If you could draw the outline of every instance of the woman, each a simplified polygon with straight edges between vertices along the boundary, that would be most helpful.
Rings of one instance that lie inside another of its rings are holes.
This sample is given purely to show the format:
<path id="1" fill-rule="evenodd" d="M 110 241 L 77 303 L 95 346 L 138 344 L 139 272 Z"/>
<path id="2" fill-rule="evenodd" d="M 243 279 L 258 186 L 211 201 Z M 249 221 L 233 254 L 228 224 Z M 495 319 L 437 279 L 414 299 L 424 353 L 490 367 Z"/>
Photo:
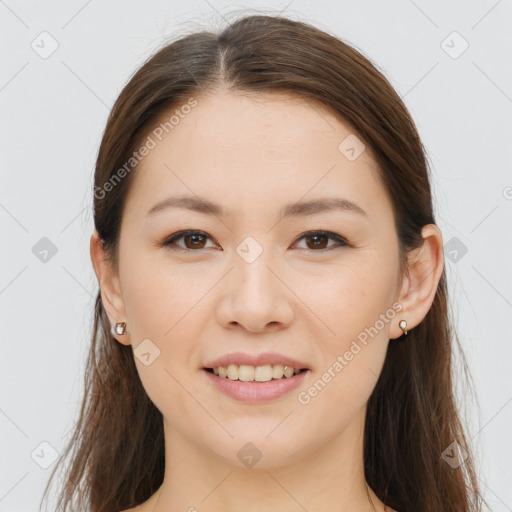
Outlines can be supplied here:
<path id="1" fill-rule="evenodd" d="M 94 189 L 94 232 L 91 238 L 91 258 L 99 284 L 84 400 L 76 430 L 64 456 L 75 450 L 58 507 L 98 512 L 227 511 L 343 511 L 454 512 L 482 510 L 472 458 L 453 397 L 451 359 L 453 334 L 448 315 L 442 234 L 435 223 L 426 157 L 413 120 L 386 78 L 362 55 L 346 43 L 307 24 L 280 17 L 250 15 L 231 24 L 219 35 L 204 31 L 184 37 L 162 48 L 139 69 L 123 90 L 110 115 L 98 155 Z"/>

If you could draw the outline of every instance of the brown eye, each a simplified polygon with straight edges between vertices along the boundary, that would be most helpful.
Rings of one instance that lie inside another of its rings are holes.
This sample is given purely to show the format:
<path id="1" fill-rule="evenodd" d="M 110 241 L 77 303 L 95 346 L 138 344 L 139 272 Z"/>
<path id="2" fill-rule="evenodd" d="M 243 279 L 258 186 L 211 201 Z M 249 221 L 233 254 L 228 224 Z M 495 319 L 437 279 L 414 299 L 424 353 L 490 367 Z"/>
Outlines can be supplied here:
<path id="1" fill-rule="evenodd" d="M 337 247 L 342 246 L 348 246 L 348 244 L 343 238 L 336 234 L 331 232 L 325 231 L 314 231 L 306 233 L 299 238 L 299 240 L 305 240 L 306 244 L 306 249 L 310 249 L 316 252 L 320 252 L 323 250 L 330 250 Z M 328 240 L 334 240 L 337 244 L 328 245 Z"/>
<path id="2" fill-rule="evenodd" d="M 190 230 L 177 233 L 173 235 L 168 239 L 161 244 L 169 247 L 176 246 L 177 249 L 186 250 L 199 250 L 207 248 L 205 245 L 210 237 L 204 233 L 200 231 L 193 231 Z M 184 241 L 184 245 L 179 244 L 176 242 L 182 240 Z"/>
<path id="3" fill-rule="evenodd" d="M 328 238 L 326 235 L 320 234 L 316 234 L 314 235 L 310 235 L 306 237 L 307 243 L 311 242 L 312 245 L 308 248 L 319 249 L 323 249 L 327 247 L 328 243 Z"/>
<path id="4" fill-rule="evenodd" d="M 205 239 L 204 235 L 196 234 L 192 234 L 190 235 L 185 235 L 184 234 L 183 239 L 185 242 L 185 246 L 189 249 L 200 249 L 204 248 L 205 243 Z M 189 244 L 186 243 L 187 240 L 189 240 Z"/>
<path id="5" fill-rule="evenodd" d="M 208 240 L 211 240 L 211 237 L 202 231 L 190 230 L 187 230 L 176 233 L 162 243 L 163 246 L 167 246 L 172 249 L 177 250 L 189 251 L 200 250 L 210 248 L 206 246 Z M 315 252 L 322 252 L 344 246 L 349 246 L 348 242 L 340 236 L 334 233 L 327 231 L 311 231 L 302 235 L 298 240 L 303 240 L 307 243 L 305 249 Z M 329 245 L 329 240 L 335 241 L 334 244 Z M 177 243 L 183 239 L 183 244 Z"/>

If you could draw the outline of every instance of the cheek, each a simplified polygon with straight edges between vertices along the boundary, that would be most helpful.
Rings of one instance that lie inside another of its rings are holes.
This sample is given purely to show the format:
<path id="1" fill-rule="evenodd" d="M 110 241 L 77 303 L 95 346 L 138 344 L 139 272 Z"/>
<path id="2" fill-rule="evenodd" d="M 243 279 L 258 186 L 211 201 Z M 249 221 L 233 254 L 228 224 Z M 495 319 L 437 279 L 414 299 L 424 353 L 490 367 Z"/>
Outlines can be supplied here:
<path id="1" fill-rule="evenodd" d="M 122 278 L 123 294 L 128 319 L 139 336 L 148 337 L 153 336 L 164 344 L 168 344 L 170 339 L 180 330 L 182 325 L 186 324 L 189 313 L 199 306 L 198 302 L 208 289 L 208 279 L 200 279 L 205 273 L 194 269 L 170 263 L 158 250 L 154 257 L 138 257 L 135 253 L 130 260 L 125 262 L 124 271 Z"/>
<path id="2" fill-rule="evenodd" d="M 196 340 L 200 338 L 200 324 L 197 320 L 202 311 L 200 299 L 208 289 L 206 280 L 202 285 L 198 282 L 192 286 L 190 273 L 171 269 L 169 265 L 161 265 L 157 262 L 147 262 L 143 265 L 135 265 L 131 268 L 125 267 L 126 276 L 123 286 L 127 316 L 129 322 L 136 365 L 143 386 L 150 399 L 170 422 L 178 421 L 183 415 L 183 411 L 190 407 L 190 396 L 182 387 L 190 388 L 190 372 L 197 372 L 196 358 L 192 357 L 196 348 Z M 149 345 L 158 355 L 149 365 L 145 365 L 137 356 L 137 346 L 147 338 L 158 348 Z"/>
<path id="3" fill-rule="evenodd" d="M 392 322 L 398 322 L 397 314 L 390 301 L 392 294 L 393 272 L 382 272 L 386 262 L 379 262 L 377 258 L 361 258 L 359 262 L 326 272 L 326 277 L 315 281 L 315 287 L 304 287 L 304 301 L 321 321 L 311 318 L 317 325 L 326 326 L 321 335 L 316 336 L 316 350 L 320 356 L 321 366 L 317 372 L 320 382 L 308 395 L 317 395 L 315 407 L 322 407 L 334 402 L 353 411 L 361 407 L 371 394 L 382 368 L 389 340 L 388 334 Z"/>
<path id="4" fill-rule="evenodd" d="M 391 318 L 389 309 L 393 306 L 390 300 L 394 291 L 393 284 L 396 280 L 393 272 L 383 270 L 392 267 L 392 261 L 387 268 L 387 262 L 381 260 L 376 253 L 368 253 L 363 255 L 359 254 L 342 266 L 326 268 L 321 274 L 306 278 L 299 296 L 305 303 L 327 327 L 325 338 L 336 352 L 347 349 L 353 339 L 359 337 L 363 342 L 365 330 L 376 325 L 379 332 L 386 341 Z M 387 322 L 378 321 L 387 315 Z"/>

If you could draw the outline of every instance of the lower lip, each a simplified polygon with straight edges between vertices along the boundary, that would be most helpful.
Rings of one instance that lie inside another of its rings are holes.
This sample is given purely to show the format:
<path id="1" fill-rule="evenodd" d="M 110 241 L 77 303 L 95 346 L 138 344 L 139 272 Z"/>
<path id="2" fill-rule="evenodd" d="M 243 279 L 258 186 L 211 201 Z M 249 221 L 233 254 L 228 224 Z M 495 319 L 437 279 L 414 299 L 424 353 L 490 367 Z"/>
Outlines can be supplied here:
<path id="1" fill-rule="evenodd" d="M 265 382 L 246 382 L 238 380 L 232 380 L 226 377 L 219 377 L 212 373 L 203 369 L 203 371 L 214 385 L 221 391 L 232 398 L 243 402 L 254 403 L 269 401 L 280 397 L 291 391 L 299 386 L 310 372 L 310 370 L 303 371 L 289 378 L 284 377 Z"/>

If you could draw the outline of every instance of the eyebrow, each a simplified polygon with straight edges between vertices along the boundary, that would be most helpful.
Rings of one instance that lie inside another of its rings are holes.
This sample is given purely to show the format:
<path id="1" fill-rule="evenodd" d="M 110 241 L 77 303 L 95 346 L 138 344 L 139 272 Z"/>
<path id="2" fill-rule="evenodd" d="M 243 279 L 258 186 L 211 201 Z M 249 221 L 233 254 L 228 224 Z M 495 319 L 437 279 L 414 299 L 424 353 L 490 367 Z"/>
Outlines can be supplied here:
<path id="1" fill-rule="evenodd" d="M 362 208 L 356 204 L 344 198 L 330 197 L 326 197 L 307 201 L 292 203 L 283 207 L 281 211 L 281 218 L 303 216 L 334 210 L 353 212 L 368 218 L 367 212 Z M 195 196 L 182 195 L 170 197 L 157 203 L 146 212 L 147 217 L 158 212 L 170 208 L 177 208 L 186 209 L 209 215 L 214 215 L 218 217 L 231 217 L 233 213 L 224 209 L 223 207 L 209 200 Z"/>

